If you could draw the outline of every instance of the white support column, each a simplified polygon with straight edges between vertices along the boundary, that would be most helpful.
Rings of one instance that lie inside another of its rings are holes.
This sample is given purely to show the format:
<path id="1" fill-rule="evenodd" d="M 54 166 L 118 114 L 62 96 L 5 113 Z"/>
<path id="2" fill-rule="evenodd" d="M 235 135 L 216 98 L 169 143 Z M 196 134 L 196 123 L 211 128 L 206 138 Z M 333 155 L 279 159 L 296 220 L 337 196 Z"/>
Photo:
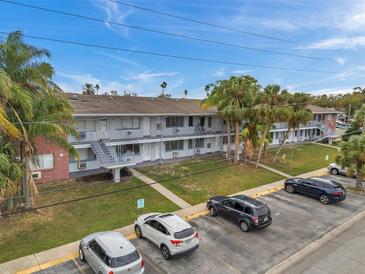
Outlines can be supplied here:
<path id="1" fill-rule="evenodd" d="M 114 168 L 113 170 L 112 168 L 113 178 L 114 182 L 120 182 L 120 172 L 121 168 Z"/>

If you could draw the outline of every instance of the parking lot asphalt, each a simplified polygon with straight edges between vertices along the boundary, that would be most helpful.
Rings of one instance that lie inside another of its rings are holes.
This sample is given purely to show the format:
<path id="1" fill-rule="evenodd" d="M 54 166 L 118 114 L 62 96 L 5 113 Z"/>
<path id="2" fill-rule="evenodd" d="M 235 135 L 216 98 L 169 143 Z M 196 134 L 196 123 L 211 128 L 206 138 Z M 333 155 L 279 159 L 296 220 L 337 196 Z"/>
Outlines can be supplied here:
<path id="1" fill-rule="evenodd" d="M 207 215 L 191 220 L 190 223 L 198 230 L 200 237 L 200 247 L 192 253 L 166 261 L 161 256 L 158 248 L 145 239 L 138 239 L 131 241 L 141 253 L 145 260 L 145 273 L 263 273 L 347 220 L 361 211 L 365 209 L 365 196 L 349 193 L 346 200 L 338 204 L 322 205 L 319 201 L 309 197 L 297 194 L 289 194 L 282 190 L 259 198 L 267 203 L 272 211 L 273 221 L 271 226 L 263 230 L 246 233 L 240 231 L 238 226 L 220 217 L 212 217 Z M 38 272 L 43 274 L 54 273 L 92 273 L 88 265 L 76 259 Z M 335 176 L 339 180 L 354 180 L 350 178 Z"/>

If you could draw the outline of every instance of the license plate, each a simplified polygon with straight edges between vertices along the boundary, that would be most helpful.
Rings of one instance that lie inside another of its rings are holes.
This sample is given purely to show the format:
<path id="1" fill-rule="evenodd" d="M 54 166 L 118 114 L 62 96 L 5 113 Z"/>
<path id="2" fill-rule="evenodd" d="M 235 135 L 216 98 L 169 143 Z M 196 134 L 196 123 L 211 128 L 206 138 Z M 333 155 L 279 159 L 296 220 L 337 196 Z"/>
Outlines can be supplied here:
<path id="1" fill-rule="evenodd" d="M 185 245 L 189 245 L 190 244 L 192 240 L 190 239 L 185 241 Z"/>

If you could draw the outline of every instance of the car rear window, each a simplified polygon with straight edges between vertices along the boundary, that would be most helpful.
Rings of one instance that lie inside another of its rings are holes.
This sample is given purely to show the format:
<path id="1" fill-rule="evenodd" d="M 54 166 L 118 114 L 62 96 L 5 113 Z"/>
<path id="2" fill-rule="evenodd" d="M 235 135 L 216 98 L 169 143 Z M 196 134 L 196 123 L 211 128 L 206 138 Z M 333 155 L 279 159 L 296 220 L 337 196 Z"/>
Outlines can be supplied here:
<path id="1" fill-rule="evenodd" d="M 267 215 L 269 213 L 269 209 L 266 205 L 261 207 L 260 207 L 256 209 L 258 216 Z"/>
<path id="2" fill-rule="evenodd" d="M 195 233 L 195 231 L 193 227 L 186 229 L 179 232 L 174 233 L 175 240 L 176 239 L 181 239 L 191 236 Z"/>
<path id="3" fill-rule="evenodd" d="M 133 252 L 127 255 L 119 257 L 113 258 L 112 259 L 112 264 L 111 266 L 115 268 L 127 265 L 134 262 L 140 258 L 139 253 L 136 251 Z"/>

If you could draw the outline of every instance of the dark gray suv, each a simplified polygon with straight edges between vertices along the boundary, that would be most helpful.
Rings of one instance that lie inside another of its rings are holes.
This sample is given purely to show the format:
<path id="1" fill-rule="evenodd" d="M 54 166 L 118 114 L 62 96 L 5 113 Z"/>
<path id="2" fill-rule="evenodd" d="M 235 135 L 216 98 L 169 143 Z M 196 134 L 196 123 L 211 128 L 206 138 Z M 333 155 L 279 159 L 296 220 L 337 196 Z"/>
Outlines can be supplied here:
<path id="1" fill-rule="evenodd" d="M 251 230 L 258 229 L 262 229 L 272 224 L 271 212 L 268 206 L 263 202 L 244 195 L 238 195 L 233 197 L 219 196 L 215 196 L 209 199 L 207 203 L 207 207 L 209 210 L 211 216 L 221 216 L 239 225 L 242 231 L 247 232 Z"/>

